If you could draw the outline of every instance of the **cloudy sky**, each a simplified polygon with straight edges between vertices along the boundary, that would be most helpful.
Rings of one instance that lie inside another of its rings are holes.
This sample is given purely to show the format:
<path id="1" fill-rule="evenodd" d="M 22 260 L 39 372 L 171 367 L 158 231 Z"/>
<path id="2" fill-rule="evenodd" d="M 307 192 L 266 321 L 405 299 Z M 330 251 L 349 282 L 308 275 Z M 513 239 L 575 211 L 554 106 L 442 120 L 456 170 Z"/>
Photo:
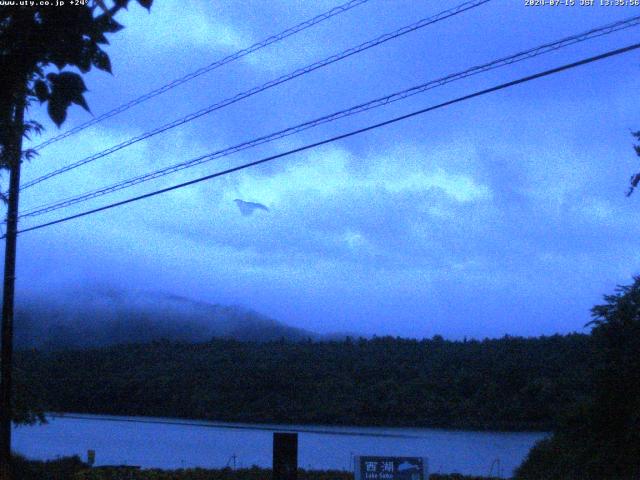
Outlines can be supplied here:
<path id="1" fill-rule="evenodd" d="M 640 128 L 640 112 L 637 104 L 640 53 L 634 52 L 459 104 L 270 163 L 108 211 L 19 236 L 18 301 L 108 287 L 130 291 L 161 291 L 214 303 L 243 305 L 295 326 L 321 332 L 344 331 L 421 337 L 441 334 L 450 338 L 548 334 L 584 330 L 592 304 L 640 271 L 640 196 L 624 197 L 630 175 L 639 168 L 630 131 Z M 279 130 L 411 86 L 640 13 L 640 7 L 527 7 L 523 0 L 495 0 L 477 8 L 386 43 L 296 79 L 24 191 L 21 200 L 23 210 L 80 193 Z M 340 0 L 254 1 L 157 0 L 150 14 L 136 4 L 117 17 L 127 28 L 109 38 L 114 76 L 98 71 L 87 76 L 89 106 L 95 116 L 260 40 L 334 7 Z M 448 0 L 374 0 L 195 80 L 47 148 L 23 170 L 23 182 L 316 61 L 462 3 Z M 82 204 L 21 222 L 26 227 L 174 184 L 356 129 L 548 68 L 638 42 L 640 30 L 636 27 L 451 84 L 374 111 L 357 115 Z M 90 119 L 91 115 L 74 106 L 60 132 Z M 48 127 L 41 141 L 59 132 L 35 105 L 29 113 Z"/>

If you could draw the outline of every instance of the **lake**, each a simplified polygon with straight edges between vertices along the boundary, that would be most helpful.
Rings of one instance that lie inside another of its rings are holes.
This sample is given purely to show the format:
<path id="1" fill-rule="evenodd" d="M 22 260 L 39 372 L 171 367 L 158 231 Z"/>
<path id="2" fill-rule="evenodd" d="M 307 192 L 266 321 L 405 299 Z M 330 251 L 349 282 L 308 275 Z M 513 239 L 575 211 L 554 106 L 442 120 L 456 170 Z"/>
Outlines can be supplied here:
<path id="1" fill-rule="evenodd" d="M 50 416 L 47 425 L 14 427 L 14 450 L 32 459 L 51 459 L 61 456 L 77 455 L 86 460 L 87 449 L 96 450 L 96 465 L 124 464 L 171 469 L 186 467 L 218 468 L 226 466 L 249 467 L 253 465 L 271 468 L 272 454 L 272 435 L 274 431 L 299 431 L 299 466 L 303 468 L 352 470 L 352 456 L 357 455 L 428 456 L 431 473 L 458 473 L 474 475 L 486 475 L 492 470 L 507 478 L 521 462 L 534 443 L 547 435 L 539 432 L 512 433 L 508 432 L 481 432 L 415 428 L 391 428 L 240 424 L 144 417 L 128 417 L 78 414 L 66 414 L 61 416 Z"/>

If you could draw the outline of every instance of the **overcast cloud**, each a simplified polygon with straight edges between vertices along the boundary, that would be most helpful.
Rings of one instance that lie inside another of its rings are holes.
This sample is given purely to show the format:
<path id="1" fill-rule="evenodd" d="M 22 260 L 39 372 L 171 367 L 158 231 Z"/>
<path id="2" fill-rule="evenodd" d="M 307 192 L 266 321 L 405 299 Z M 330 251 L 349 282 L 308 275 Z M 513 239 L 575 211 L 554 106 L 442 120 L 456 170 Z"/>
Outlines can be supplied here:
<path id="1" fill-rule="evenodd" d="M 242 305 L 292 325 L 320 332 L 342 331 L 422 337 L 440 334 L 450 338 L 582 332 L 592 304 L 640 271 L 639 196 L 624 197 L 629 176 L 638 169 L 630 129 L 640 129 L 640 116 L 636 98 L 640 61 L 636 52 L 463 103 L 353 138 L 126 206 L 19 236 L 18 286 L 19 302 L 70 290 L 102 288 L 157 290 L 213 303 Z M 636 14 L 635 9 L 573 7 L 535 10 L 518 1 L 498 0 L 275 88 L 25 191 L 21 203 L 26 209 L 219 149 L 474 65 Z M 113 77 L 99 72 L 88 75 L 88 102 L 97 114 L 334 6 L 334 2 L 210 2 L 158 0 L 150 15 L 136 5 L 119 18 L 128 27 L 112 37 Z M 23 170 L 25 181 L 312 62 L 457 4 L 453 2 L 372 0 L 367 4 L 209 74 L 48 148 Z M 190 179 L 354 129 L 486 87 L 637 41 L 635 28 L 437 89 L 391 106 L 330 124 L 74 207 L 22 223 L 24 227 Z M 258 203 L 268 208 L 243 216 L 235 200 Z M 91 118 L 76 107 L 63 130 Z M 45 139 L 57 129 L 47 120 Z M 34 107 L 33 117 L 43 119 L 43 113 Z"/>

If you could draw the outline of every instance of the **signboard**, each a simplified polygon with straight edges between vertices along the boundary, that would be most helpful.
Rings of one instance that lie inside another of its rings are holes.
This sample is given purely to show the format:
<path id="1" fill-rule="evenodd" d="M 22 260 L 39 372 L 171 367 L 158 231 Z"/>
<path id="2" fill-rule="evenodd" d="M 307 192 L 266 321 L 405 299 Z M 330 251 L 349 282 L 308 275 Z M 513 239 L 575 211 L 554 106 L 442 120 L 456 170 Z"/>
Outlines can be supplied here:
<path id="1" fill-rule="evenodd" d="M 370 456 L 355 456 L 355 480 L 428 480 L 428 463 L 426 458 L 418 457 L 392 457 Z"/>

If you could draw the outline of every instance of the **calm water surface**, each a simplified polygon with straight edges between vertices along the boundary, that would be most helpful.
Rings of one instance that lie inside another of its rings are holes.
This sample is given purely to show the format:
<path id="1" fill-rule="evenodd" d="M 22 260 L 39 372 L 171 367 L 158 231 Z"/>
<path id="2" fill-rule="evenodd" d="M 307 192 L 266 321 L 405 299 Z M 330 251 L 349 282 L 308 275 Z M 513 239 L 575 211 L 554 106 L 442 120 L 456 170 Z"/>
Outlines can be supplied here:
<path id="1" fill-rule="evenodd" d="M 502 475 L 508 477 L 521 462 L 533 444 L 547 434 L 540 433 L 475 432 L 416 428 L 377 428 L 280 425 L 254 425 L 141 417 L 122 417 L 67 414 L 61 417 L 51 417 L 48 424 L 40 426 L 18 427 L 14 429 L 14 449 L 27 457 L 37 459 L 52 459 L 58 456 L 79 455 L 85 460 L 87 449 L 96 450 L 96 465 L 121 464 L 138 465 L 144 468 L 221 467 L 235 463 L 238 467 L 258 466 L 270 467 L 272 459 L 272 435 L 274 431 L 299 431 L 299 465 L 304 468 L 352 470 L 352 455 L 428 456 L 431 472 L 487 475 L 492 467 L 496 475 L 498 458 Z"/>

